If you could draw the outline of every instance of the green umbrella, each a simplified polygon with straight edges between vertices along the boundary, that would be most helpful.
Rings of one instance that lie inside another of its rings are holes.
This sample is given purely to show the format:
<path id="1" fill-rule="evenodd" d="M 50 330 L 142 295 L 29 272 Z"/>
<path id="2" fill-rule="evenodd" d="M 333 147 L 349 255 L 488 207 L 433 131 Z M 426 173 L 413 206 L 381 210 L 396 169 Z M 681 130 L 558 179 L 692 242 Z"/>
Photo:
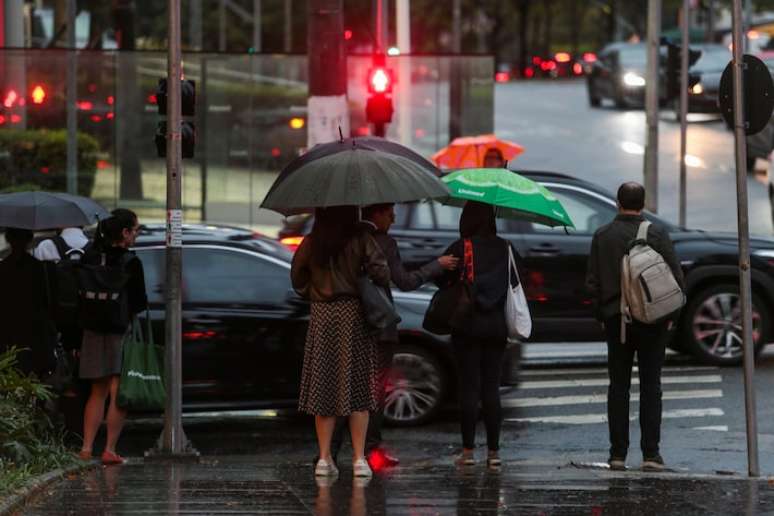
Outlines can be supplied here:
<path id="1" fill-rule="evenodd" d="M 440 198 L 449 196 L 449 189 L 425 165 L 407 157 L 381 151 L 353 143 L 347 150 L 305 161 L 302 165 L 293 169 L 292 173 L 277 178 L 260 206 L 287 215 L 309 212 L 317 208 L 349 205 L 364 206 L 375 204 L 408 202 L 429 198 Z"/>
<path id="2" fill-rule="evenodd" d="M 568 214 L 557 198 L 548 190 L 538 183 L 509 170 L 501 168 L 474 168 L 458 170 L 441 178 L 451 190 L 451 196 L 444 203 L 461 207 L 466 201 L 472 200 L 497 206 L 497 216 L 524 220 L 551 226 L 574 226 Z"/>

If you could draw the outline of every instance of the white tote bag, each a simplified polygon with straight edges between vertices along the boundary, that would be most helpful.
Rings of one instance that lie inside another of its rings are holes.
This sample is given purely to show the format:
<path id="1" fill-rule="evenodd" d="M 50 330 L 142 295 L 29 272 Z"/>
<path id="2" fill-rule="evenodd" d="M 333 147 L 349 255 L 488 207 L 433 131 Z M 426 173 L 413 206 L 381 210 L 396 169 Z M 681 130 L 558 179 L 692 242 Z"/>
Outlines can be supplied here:
<path id="1" fill-rule="evenodd" d="M 508 273 L 507 281 L 508 285 L 505 309 L 505 314 L 509 339 L 525 340 L 531 335 L 532 323 L 530 314 L 521 280 L 520 280 L 510 244 L 507 244 L 509 256 Z M 515 287 L 511 285 L 511 273 L 512 269 L 516 274 L 519 284 Z"/>

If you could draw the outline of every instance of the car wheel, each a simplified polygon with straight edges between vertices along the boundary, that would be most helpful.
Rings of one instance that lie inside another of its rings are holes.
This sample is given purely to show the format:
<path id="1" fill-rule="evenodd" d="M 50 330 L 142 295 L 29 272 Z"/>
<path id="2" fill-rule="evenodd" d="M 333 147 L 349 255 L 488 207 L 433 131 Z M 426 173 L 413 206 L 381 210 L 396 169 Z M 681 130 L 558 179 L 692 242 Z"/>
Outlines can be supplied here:
<path id="1" fill-rule="evenodd" d="M 731 284 L 724 284 L 710 287 L 700 292 L 689 301 L 683 323 L 683 338 L 688 350 L 704 362 L 717 365 L 736 365 L 742 362 L 742 351 L 741 309 L 738 286 Z M 753 293 L 752 299 L 753 325 L 753 337 L 756 353 L 760 351 L 765 344 L 770 333 L 771 323 L 771 315 L 765 303 L 760 297 Z"/>
<path id="2" fill-rule="evenodd" d="M 408 426 L 419 425 L 429 421 L 436 415 L 446 397 L 446 377 L 440 362 L 428 351 L 418 346 L 410 345 L 402 345 L 397 347 L 393 357 L 392 368 L 387 381 L 384 415 L 387 423 L 397 426 Z"/>

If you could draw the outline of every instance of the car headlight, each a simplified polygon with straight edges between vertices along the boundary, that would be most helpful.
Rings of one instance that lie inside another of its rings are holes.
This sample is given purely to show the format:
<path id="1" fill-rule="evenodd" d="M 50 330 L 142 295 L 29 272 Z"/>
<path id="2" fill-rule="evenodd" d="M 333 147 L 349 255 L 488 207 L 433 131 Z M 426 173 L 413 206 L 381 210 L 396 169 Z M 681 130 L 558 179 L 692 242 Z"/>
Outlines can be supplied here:
<path id="1" fill-rule="evenodd" d="M 774 259 L 774 249 L 762 249 L 764 250 L 759 250 L 753 251 L 753 255 L 763 258 Z"/>
<path id="2" fill-rule="evenodd" d="M 623 81 L 625 85 L 635 87 L 640 87 L 645 86 L 646 82 L 643 77 L 635 73 L 631 72 L 627 72 L 623 77 Z"/>
<path id="3" fill-rule="evenodd" d="M 699 95 L 703 93 L 704 91 L 703 87 L 701 83 L 697 83 L 692 87 L 690 91 L 692 94 Z"/>

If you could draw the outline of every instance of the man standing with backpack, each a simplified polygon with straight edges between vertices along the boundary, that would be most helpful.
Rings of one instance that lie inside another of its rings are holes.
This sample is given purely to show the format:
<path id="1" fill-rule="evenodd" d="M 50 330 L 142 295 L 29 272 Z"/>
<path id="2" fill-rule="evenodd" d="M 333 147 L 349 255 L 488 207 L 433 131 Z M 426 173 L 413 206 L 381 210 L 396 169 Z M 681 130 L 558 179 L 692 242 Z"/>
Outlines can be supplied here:
<path id="1" fill-rule="evenodd" d="M 608 392 L 608 421 L 611 446 L 609 464 L 612 470 L 624 470 L 629 444 L 629 411 L 631 376 L 635 351 L 637 355 L 640 384 L 640 411 L 641 447 L 643 455 L 642 469 L 646 471 L 661 471 L 665 467 L 659 449 L 662 408 L 661 373 L 664 360 L 667 335 L 684 301 L 682 293 L 684 286 L 682 271 L 666 228 L 650 224 L 642 215 L 645 198 L 644 186 L 634 182 L 622 184 L 617 193 L 619 213 L 612 222 L 598 229 L 593 237 L 587 270 L 586 285 L 595 304 L 595 317 L 604 324 L 608 346 L 608 369 L 610 381 Z"/>

